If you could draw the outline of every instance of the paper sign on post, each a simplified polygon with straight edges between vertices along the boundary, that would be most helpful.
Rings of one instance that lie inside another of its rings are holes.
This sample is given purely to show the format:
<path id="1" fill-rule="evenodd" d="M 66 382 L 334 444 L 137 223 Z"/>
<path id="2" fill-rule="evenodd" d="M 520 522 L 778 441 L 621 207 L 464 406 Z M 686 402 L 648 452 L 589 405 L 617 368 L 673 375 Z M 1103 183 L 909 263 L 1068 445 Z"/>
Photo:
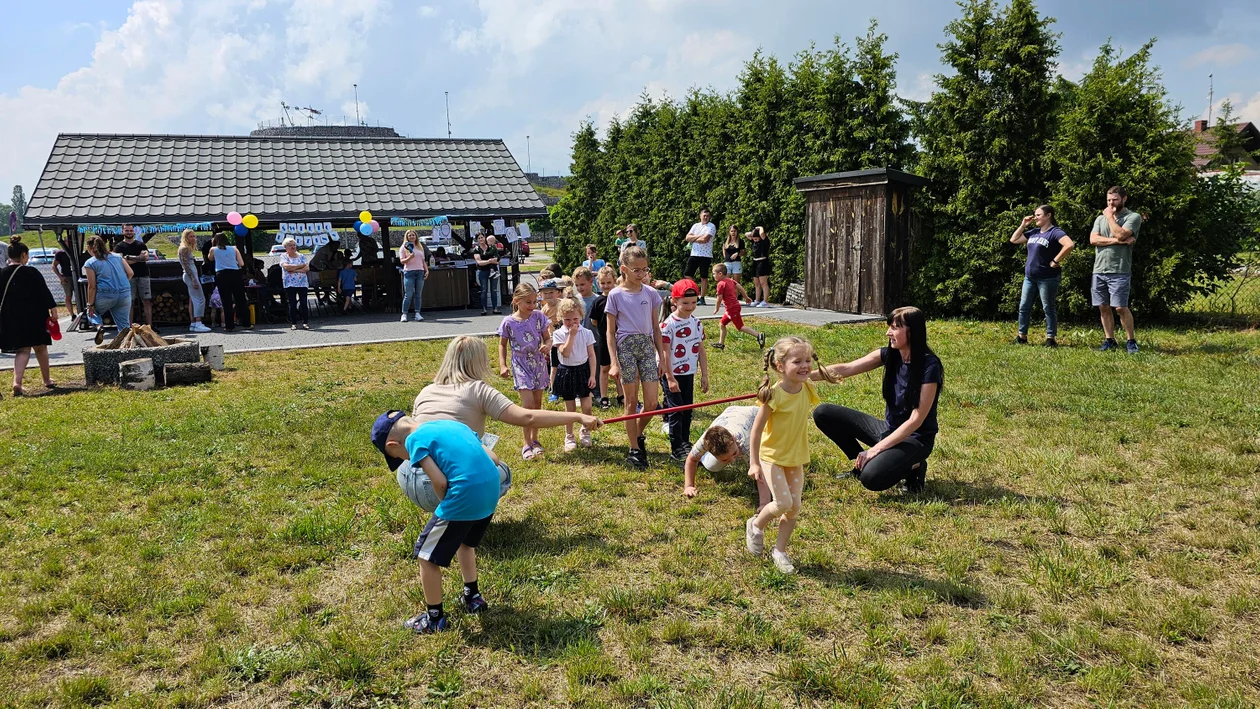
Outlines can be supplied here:
<path id="1" fill-rule="evenodd" d="M 523 222 L 518 225 L 518 231 L 521 237 L 528 240 L 530 238 L 531 234 L 528 223 Z"/>
<path id="2" fill-rule="evenodd" d="M 484 228 L 483 224 L 479 221 L 469 221 L 469 228 L 470 232 L 468 236 L 471 238 L 475 236 L 483 230 Z"/>
<path id="3" fill-rule="evenodd" d="M 501 235 L 505 234 L 505 220 L 501 219 L 495 219 L 493 222 L 493 230 L 495 235 Z"/>
<path id="4" fill-rule="evenodd" d="M 510 226 L 505 228 L 505 235 L 508 242 L 513 243 L 515 242 L 520 238 L 515 227 Z"/>

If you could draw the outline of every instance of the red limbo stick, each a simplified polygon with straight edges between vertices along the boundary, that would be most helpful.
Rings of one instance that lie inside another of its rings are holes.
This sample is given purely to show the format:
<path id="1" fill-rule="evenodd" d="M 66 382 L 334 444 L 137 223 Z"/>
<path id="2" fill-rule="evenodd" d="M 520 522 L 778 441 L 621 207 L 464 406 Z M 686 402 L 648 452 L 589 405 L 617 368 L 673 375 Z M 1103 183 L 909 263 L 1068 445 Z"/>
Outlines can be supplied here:
<path id="1" fill-rule="evenodd" d="M 696 403 L 680 406 L 624 415 L 603 420 L 604 424 L 616 423 L 628 420 L 665 414 L 726 403 L 756 398 L 756 393 Z"/>

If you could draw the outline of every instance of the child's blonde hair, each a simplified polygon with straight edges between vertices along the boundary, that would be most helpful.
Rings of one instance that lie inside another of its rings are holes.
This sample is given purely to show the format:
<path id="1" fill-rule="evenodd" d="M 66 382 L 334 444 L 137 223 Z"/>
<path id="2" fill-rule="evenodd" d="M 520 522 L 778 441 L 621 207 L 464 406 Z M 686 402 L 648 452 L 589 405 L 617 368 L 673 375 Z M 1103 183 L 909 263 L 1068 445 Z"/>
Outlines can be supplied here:
<path id="1" fill-rule="evenodd" d="M 605 265 L 598 273 L 598 279 L 602 280 L 606 276 L 614 282 L 614 283 L 619 285 L 619 278 L 616 269 L 610 265 Z"/>
<path id="2" fill-rule="evenodd" d="M 581 301 L 572 297 L 566 296 L 559 301 L 558 310 L 558 314 L 561 319 L 567 317 L 571 314 L 575 314 L 580 318 L 584 316 L 584 310 Z"/>
<path id="3" fill-rule="evenodd" d="M 447 385 L 459 385 L 479 380 L 486 381 L 490 376 L 488 349 L 484 341 L 480 338 L 468 335 L 461 335 L 456 337 L 449 343 L 442 361 L 432 383 Z"/>
<path id="4" fill-rule="evenodd" d="M 517 310 L 517 302 L 522 299 L 527 300 L 535 300 L 538 296 L 537 290 L 531 285 L 521 281 L 513 291 L 512 306 L 513 313 Z"/>
<path id="5" fill-rule="evenodd" d="M 828 370 L 822 367 L 811 343 L 804 338 L 797 336 L 785 336 L 776 341 L 772 347 L 766 351 L 763 360 L 763 377 L 757 391 L 757 400 L 764 404 L 768 404 L 772 396 L 772 384 L 770 374 L 771 369 L 777 372 L 778 364 L 784 362 L 791 353 L 799 349 L 804 349 L 815 364 L 825 380 L 833 383 L 837 381 Z"/>
<path id="6" fill-rule="evenodd" d="M 584 266 L 580 266 L 575 269 L 572 275 L 572 279 L 575 281 L 581 278 L 584 278 L 594 280 L 594 272 L 588 267 Z"/>

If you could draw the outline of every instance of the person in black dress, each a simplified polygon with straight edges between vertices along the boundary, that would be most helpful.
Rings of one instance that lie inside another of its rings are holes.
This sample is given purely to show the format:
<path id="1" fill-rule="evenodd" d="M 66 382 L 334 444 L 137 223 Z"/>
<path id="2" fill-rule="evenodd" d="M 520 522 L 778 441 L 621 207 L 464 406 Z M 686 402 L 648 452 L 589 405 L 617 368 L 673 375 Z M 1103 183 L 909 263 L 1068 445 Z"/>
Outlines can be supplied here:
<path id="1" fill-rule="evenodd" d="M 52 341 L 46 325 L 48 318 L 58 318 L 57 302 L 49 290 L 42 274 L 36 269 L 27 265 L 29 258 L 29 248 L 21 242 L 21 236 L 13 236 L 8 247 L 9 263 L 0 273 L 0 350 L 14 354 L 13 395 L 18 396 L 25 394 L 22 385 L 25 370 L 32 351 L 36 354 L 44 384 L 53 389 L 55 385 L 51 378 L 48 349 Z"/>

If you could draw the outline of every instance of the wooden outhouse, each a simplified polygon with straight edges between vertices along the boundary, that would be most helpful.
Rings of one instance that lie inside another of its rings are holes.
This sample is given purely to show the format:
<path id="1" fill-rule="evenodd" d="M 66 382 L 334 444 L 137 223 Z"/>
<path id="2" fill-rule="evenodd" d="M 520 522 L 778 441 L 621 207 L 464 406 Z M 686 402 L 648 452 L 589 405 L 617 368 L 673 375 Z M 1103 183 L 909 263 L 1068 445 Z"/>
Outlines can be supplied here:
<path id="1" fill-rule="evenodd" d="M 893 169 L 872 169 L 799 178 L 794 181 L 796 188 L 805 195 L 807 204 L 804 287 L 806 307 L 821 308 L 844 312 L 885 315 L 904 304 L 903 297 L 910 272 L 911 243 L 922 234 L 924 223 L 917 212 L 920 196 L 918 189 L 929 184 L 927 179 Z"/>

